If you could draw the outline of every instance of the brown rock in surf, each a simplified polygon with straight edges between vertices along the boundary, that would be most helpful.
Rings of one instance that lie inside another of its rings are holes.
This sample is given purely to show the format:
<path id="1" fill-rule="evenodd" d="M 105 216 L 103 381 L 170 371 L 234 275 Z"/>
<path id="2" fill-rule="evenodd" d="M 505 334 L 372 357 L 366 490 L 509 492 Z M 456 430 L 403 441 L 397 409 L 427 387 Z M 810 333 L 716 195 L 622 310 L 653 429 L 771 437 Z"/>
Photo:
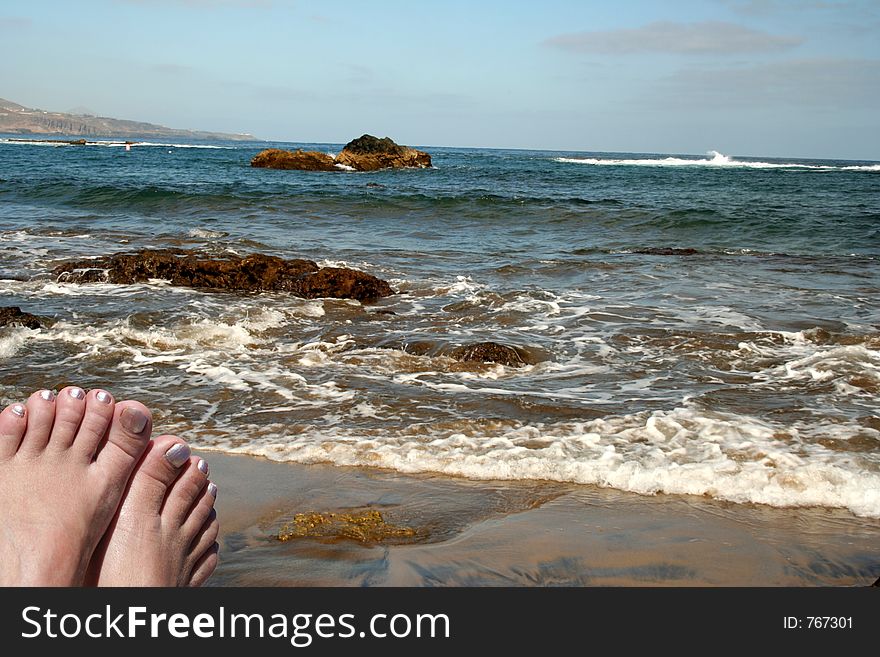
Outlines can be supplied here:
<path id="1" fill-rule="evenodd" d="M 473 362 L 496 363 L 513 367 L 521 367 L 532 363 L 532 359 L 526 351 L 520 348 L 514 347 L 493 342 L 483 342 L 457 347 L 448 354 L 451 358 L 463 362 Z"/>
<path id="2" fill-rule="evenodd" d="M 269 149 L 260 152 L 251 161 L 251 167 L 290 170 L 323 171 L 342 171 L 344 166 L 359 171 L 373 171 L 389 168 L 427 168 L 431 166 L 431 156 L 425 152 L 397 144 L 388 137 L 381 139 L 366 134 L 350 142 L 345 146 L 335 159 L 328 154 L 314 151 Z"/>
<path id="3" fill-rule="evenodd" d="M 9 306 L 5 307 L 0 307 L 0 327 L 5 326 L 22 326 L 31 329 L 36 329 L 43 328 L 45 320 L 37 316 L 24 312 L 18 306 Z"/>
<path id="4" fill-rule="evenodd" d="M 220 289 L 236 291 L 285 291 L 301 297 L 312 298 L 326 297 L 355 299 L 366 303 L 395 293 L 387 283 L 367 273 L 345 268 L 321 268 L 313 261 L 301 259 L 285 260 L 278 257 L 261 254 L 219 256 L 184 250 L 147 250 L 134 253 L 116 254 L 95 259 L 66 262 L 56 268 L 53 273 L 62 281 L 75 283 L 100 282 L 123 284 L 145 282 L 151 279 L 164 279 L 177 286 Z"/>
<path id="5" fill-rule="evenodd" d="M 328 154 L 315 151 L 304 151 L 300 149 L 293 151 L 278 149 L 267 149 L 257 154 L 251 161 L 251 167 L 288 170 L 323 171 L 340 171 L 335 165 L 333 157 Z"/>
<path id="6" fill-rule="evenodd" d="M 388 168 L 431 168 L 431 158 L 428 153 L 408 147 L 399 145 L 387 137 L 380 139 L 371 135 L 366 134 L 348 143 L 336 157 L 336 163 L 354 168 L 359 171 L 372 171 Z"/>

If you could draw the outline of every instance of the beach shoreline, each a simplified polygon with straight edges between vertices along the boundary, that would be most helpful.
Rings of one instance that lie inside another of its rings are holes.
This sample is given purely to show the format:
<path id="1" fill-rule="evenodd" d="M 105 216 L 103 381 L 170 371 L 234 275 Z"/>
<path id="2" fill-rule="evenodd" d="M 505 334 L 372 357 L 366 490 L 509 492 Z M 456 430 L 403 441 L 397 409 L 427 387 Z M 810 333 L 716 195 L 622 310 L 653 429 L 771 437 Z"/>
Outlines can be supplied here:
<path id="1" fill-rule="evenodd" d="M 880 573 L 880 550 L 876 543 L 876 522 L 839 510 L 820 508 L 780 508 L 726 503 L 702 497 L 660 495 L 651 497 L 589 486 L 533 481 L 477 481 L 434 475 L 406 475 L 386 470 L 279 462 L 249 456 L 209 452 L 205 453 L 220 491 L 217 506 L 221 522 L 221 564 L 209 586 L 858 586 L 869 586 Z M 278 531 L 298 513 L 357 514 L 377 510 L 390 526 L 413 529 L 412 535 L 365 543 L 347 537 L 307 536 L 279 542 Z"/>

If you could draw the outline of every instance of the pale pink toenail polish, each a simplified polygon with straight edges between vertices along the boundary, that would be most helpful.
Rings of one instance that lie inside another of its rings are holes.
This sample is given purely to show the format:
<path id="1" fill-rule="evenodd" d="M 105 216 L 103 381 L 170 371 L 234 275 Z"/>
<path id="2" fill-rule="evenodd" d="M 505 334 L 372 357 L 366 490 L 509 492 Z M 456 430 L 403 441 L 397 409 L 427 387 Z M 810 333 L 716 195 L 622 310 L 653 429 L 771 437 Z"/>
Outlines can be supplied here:
<path id="1" fill-rule="evenodd" d="M 208 485 L 208 492 L 215 498 L 217 497 L 218 489 L 218 487 L 212 482 L 211 481 Z"/>
<path id="2" fill-rule="evenodd" d="M 99 402 L 106 403 L 110 403 L 111 399 L 110 394 L 104 391 L 100 391 L 96 393 L 96 398 Z"/>
<path id="3" fill-rule="evenodd" d="M 200 459 L 198 463 L 198 468 L 203 474 L 208 475 L 209 471 L 208 465 L 206 461 L 202 459 Z"/>
<path id="4" fill-rule="evenodd" d="M 120 421 L 124 428 L 133 434 L 141 433 L 147 425 L 148 419 L 143 413 L 131 407 L 123 409 L 120 415 Z"/>
<path id="5" fill-rule="evenodd" d="M 24 417 L 25 413 L 25 407 L 19 404 L 17 404 L 12 406 L 10 410 L 14 414 L 19 417 Z"/>
<path id="6" fill-rule="evenodd" d="M 190 457 L 191 451 L 188 445 L 184 443 L 177 443 L 166 451 L 165 456 L 169 463 L 176 468 L 182 466 Z"/>
<path id="7" fill-rule="evenodd" d="M 49 390 L 42 390 L 39 394 L 40 397 L 46 401 L 54 401 L 54 393 Z"/>
<path id="8" fill-rule="evenodd" d="M 76 387 L 72 388 L 68 391 L 70 396 L 78 400 L 84 399 L 85 393 L 83 389 Z"/>

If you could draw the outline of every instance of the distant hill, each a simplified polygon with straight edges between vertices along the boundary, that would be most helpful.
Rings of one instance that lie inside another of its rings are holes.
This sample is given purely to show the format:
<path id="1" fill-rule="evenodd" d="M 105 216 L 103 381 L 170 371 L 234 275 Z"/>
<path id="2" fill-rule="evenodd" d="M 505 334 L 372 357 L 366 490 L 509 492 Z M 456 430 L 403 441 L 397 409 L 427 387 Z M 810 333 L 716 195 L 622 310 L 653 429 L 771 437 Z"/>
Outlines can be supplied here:
<path id="1" fill-rule="evenodd" d="M 59 135 L 85 137 L 99 137 L 137 139 L 157 139 L 226 140 L 244 141 L 257 139 L 251 134 L 233 134 L 175 129 L 149 123 L 94 116 L 45 111 L 26 107 L 0 98 L 0 133 L 31 135 Z"/>

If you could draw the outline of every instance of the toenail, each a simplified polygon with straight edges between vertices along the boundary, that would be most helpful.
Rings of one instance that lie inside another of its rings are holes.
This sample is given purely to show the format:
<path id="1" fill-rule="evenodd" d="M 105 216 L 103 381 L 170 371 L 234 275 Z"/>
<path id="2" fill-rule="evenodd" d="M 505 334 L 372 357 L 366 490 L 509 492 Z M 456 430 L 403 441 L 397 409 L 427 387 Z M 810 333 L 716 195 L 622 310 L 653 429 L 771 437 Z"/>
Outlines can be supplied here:
<path id="1" fill-rule="evenodd" d="M 40 397 L 46 401 L 54 401 L 54 393 L 49 390 L 42 390 L 39 394 Z"/>
<path id="2" fill-rule="evenodd" d="M 217 497 L 218 489 L 218 487 L 212 482 L 211 481 L 208 485 L 208 492 L 215 498 Z"/>
<path id="3" fill-rule="evenodd" d="M 85 397 L 85 393 L 83 389 L 76 387 L 69 389 L 69 395 L 77 400 L 81 400 Z"/>
<path id="4" fill-rule="evenodd" d="M 104 391 L 100 391 L 96 393 L 96 398 L 99 402 L 106 403 L 110 403 L 111 399 L 110 394 Z"/>
<path id="5" fill-rule="evenodd" d="M 209 471 L 208 465 L 206 461 L 202 459 L 200 459 L 197 466 L 199 471 L 206 475 L 210 472 Z"/>
<path id="6" fill-rule="evenodd" d="M 171 465 L 176 468 L 182 466 L 190 457 L 191 451 L 188 445 L 184 443 L 177 443 L 166 451 L 165 456 Z"/>
<path id="7" fill-rule="evenodd" d="M 18 404 L 12 406 L 10 410 L 14 414 L 19 417 L 24 417 L 25 413 L 25 406 Z"/>
<path id="8" fill-rule="evenodd" d="M 123 410 L 120 415 L 120 421 L 124 428 L 128 430 L 129 432 L 137 434 L 142 432 L 147 425 L 148 419 L 143 413 L 136 409 L 128 407 Z"/>

